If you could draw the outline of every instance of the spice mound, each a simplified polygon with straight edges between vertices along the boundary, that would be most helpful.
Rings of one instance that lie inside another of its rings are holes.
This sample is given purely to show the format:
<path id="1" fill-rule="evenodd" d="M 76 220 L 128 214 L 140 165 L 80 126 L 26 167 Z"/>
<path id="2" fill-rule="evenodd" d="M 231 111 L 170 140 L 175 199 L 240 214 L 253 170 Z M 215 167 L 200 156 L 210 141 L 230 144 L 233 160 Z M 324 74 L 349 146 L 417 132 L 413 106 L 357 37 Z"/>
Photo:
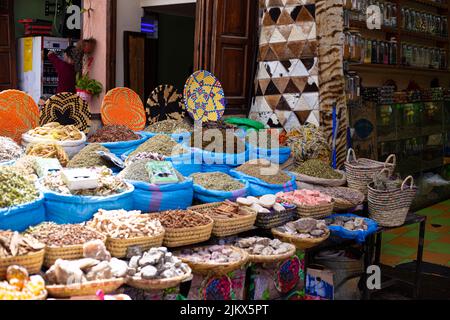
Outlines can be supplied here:
<path id="1" fill-rule="evenodd" d="M 277 239 L 272 240 L 268 238 L 256 237 L 249 237 L 251 238 L 246 238 L 238 240 L 235 244 L 235 246 L 243 249 L 251 255 L 259 255 L 266 256 L 281 255 L 291 251 L 293 246 L 289 243 L 285 243 Z"/>
<path id="2" fill-rule="evenodd" d="M 45 277 L 48 284 L 53 285 L 60 285 L 81 284 L 92 281 L 106 280 L 125 277 L 128 269 L 126 262 L 115 258 L 111 258 L 110 254 L 107 250 L 104 243 L 98 239 L 84 244 L 83 249 L 83 259 L 67 261 L 67 260 L 58 259 L 52 267 L 46 272 Z"/>
<path id="3" fill-rule="evenodd" d="M 173 229 L 190 228 L 209 225 L 212 221 L 211 219 L 202 215 L 192 211 L 176 210 L 172 210 L 159 213 L 149 215 L 151 218 L 159 220 L 165 229 Z"/>
<path id="4" fill-rule="evenodd" d="M 350 231 L 367 231 L 368 227 L 367 223 L 364 218 L 351 217 L 341 216 L 336 216 L 336 217 L 325 219 L 325 223 L 326 222 L 328 226 L 339 226 L 344 228 Z"/>
<path id="5" fill-rule="evenodd" d="M 15 171 L 14 168 L 0 167 L 0 208 L 5 208 L 19 205 L 31 202 L 35 200 L 39 197 L 39 193 L 35 186 L 33 182 L 29 180 L 24 176 Z"/>
<path id="6" fill-rule="evenodd" d="M 101 151 L 109 153 L 109 149 L 108 149 L 99 144 L 90 144 L 85 147 L 76 155 L 70 160 L 67 166 L 69 168 L 83 168 L 109 166 L 111 165 L 96 152 Z"/>
<path id="7" fill-rule="evenodd" d="M 118 239 L 126 239 L 142 237 L 151 237 L 160 235 L 165 231 L 159 220 L 153 219 L 147 215 L 143 214 L 139 211 L 111 210 L 113 211 L 99 210 L 99 212 L 95 214 L 92 220 L 87 223 L 87 226 L 111 238 Z"/>
<path id="8" fill-rule="evenodd" d="M 22 256 L 43 250 L 45 247 L 45 245 L 29 235 L 22 235 L 17 232 L 9 231 L 0 231 L 0 258 L 4 258 Z"/>
<path id="9" fill-rule="evenodd" d="M 29 144 L 26 150 L 26 155 L 39 157 L 44 158 L 55 158 L 59 160 L 60 164 L 65 168 L 69 162 L 69 157 L 65 150 L 59 145 L 55 143 L 36 143 L 34 144 Z"/>
<path id="10" fill-rule="evenodd" d="M 83 139 L 83 135 L 80 130 L 73 125 L 69 125 L 65 126 L 55 122 L 52 123 L 49 123 L 41 127 L 38 127 L 34 129 L 29 131 L 27 134 L 31 136 L 46 140 L 65 141 L 77 141 Z"/>
<path id="11" fill-rule="evenodd" d="M 175 254 L 179 257 L 185 261 L 188 261 L 194 263 L 219 264 L 223 264 L 237 262 L 244 258 L 240 252 L 236 250 L 229 246 L 219 245 L 212 246 L 192 249 L 187 249 Z"/>
<path id="12" fill-rule="evenodd" d="M 292 131 L 288 132 L 288 145 L 292 148 L 292 153 L 296 163 L 301 163 L 310 159 L 319 159 L 325 162 L 330 162 L 331 156 L 331 150 L 328 142 L 322 130 L 317 127 L 313 124 L 308 124 Z"/>
<path id="13" fill-rule="evenodd" d="M 186 148 L 179 144 L 169 136 L 165 135 L 158 135 L 151 138 L 144 143 L 140 146 L 133 152 L 128 156 L 132 157 L 140 153 L 145 152 L 152 153 L 156 153 L 163 156 L 170 157 L 182 154 L 188 153 L 188 150 Z"/>
<path id="14" fill-rule="evenodd" d="M 72 191 L 70 190 L 63 180 L 60 172 L 56 172 L 48 174 L 42 181 L 42 185 L 46 188 L 50 190 L 58 193 L 67 195 L 88 196 L 108 196 L 118 194 L 125 192 L 129 190 L 129 186 L 121 179 L 117 177 L 112 174 L 111 170 L 104 168 L 98 168 L 94 170 L 99 174 L 98 185 L 96 189 L 91 189 Z"/>
<path id="15" fill-rule="evenodd" d="M 237 154 L 245 152 L 245 144 L 243 140 L 236 136 L 234 130 L 229 130 L 209 129 L 208 135 L 205 134 L 205 131 L 196 130 L 193 134 L 191 138 L 191 145 L 196 148 L 211 152 L 220 153 L 233 154 Z M 201 137 L 200 141 L 198 137 Z"/>
<path id="16" fill-rule="evenodd" d="M 127 127 L 122 125 L 109 125 L 104 127 L 103 127 L 96 131 L 88 140 L 89 143 L 100 143 L 117 142 L 121 142 L 139 140 L 140 136 L 135 133 Z"/>
<path id="17" fill-rule="evenodd" d="M 193 131 L 192 130 L 192 126 L 183 120 L 177 120 L 167 119 L 169 120 L 165 120 L 157 122 L 149 126 L 144 130 L 147 132 L 154 133 L 169 134 L 184 133 Z"/>
<path id="18" fill-rule="evenodd" d="M 12 167 L 22 174 L 27 176 L 36 174 L 35 166 L 36 164 L 36 160 L 39 157 L 26 155 L 19 158 Z"/>
<path id="19" fill-rule="evenodd" d="M 312 159 L 304 162 L 299 165 L 292 170 L 293 172 L 304 175 L 324 179 L 342 179 L 344 175 L 334 170 L 326 163 L 320 160 L 316 159 Z"/>
<path id="20" fill-rule="evenodd" d="M 252 211 L 248 210 L 236 203 L 227 200 L 216 207 L 200 209 L 197 209 L 196 212 L 207 215 L 213 219 L 227 219 L 236 218 L 249 215 L 253 213 Z"/>
<path id="21" fill-rule="evenodd" d="M 341 187 L 316 187 L 317 190 L 321 192 L 321 193 L 329 196 L 335 199 L 341 199 L 349 202 L 355 206 L 359 205 L 360 204 L 364 201 L 364 195 L 359 191 L 353 189 Z"/>
<path id="22" fill-rule="evenodd" d="M 309 190 L 303 189 L 305 190 L 295 190 L 297 191 L 283 193 L 283 192 L 277 194 L 276 196 L 280 199 L 294 204 L 298 206 L 318 206 L 322 205 L 329 204 L 333 201 L 332 197 L 323 194 L 316 190 Z"/>
<path id="23" fill-rule="evenodd" d="M 284 184 L 290 182 L 292 178 L 286 173 L 280 170 L 279 166 L 273 164 L 269 161 L 262 159 L 257 160 L 253 160 L 246 163 L 237 168 L 236 170 L 245 174 L 251 176 L 258 178 L 269 184 L 279 185 Z"/>
<path id="24" fill-rule="evenodd" d="M 251 133 L 247 135 L 246 140 L 252 145 L 259 148 L 270 149 L 284 147 L 287 145 L 287 137 L 285 132 L 280 132 L 276 129 L 271 129 L 267 130 L 262 130 L 258 131 L 256 135 Z"/>
<path id="25" fill-rule="evenodd" d="M 135 280 L 145 280 L 168 279 L 184 276 L 191 273 L 191 270 L 187 264 L 183 263 L 180 259 L 176 257 L 164 247 L 159 248 L 152 248 L 147 252 L 142 255 L 133 256 L 130 260 L 128 266 L 127 275 Z"/>
<path id="26" fill-rule="evenodd" d="M 6 281 L 0 282 L 0 300 L 34 300 L 41 297 L 46 295 L 45 282 L 43 278 L 39 275 L 35 275 L 30 277 L 27 270 L 20 266 L 13 266 L 8 266 L 6 273 Z"/>
<path id="27" fill-rule="evenodd" d="M 18 159 L 22 156 L 24 152 L 22 148 L 13 140 L 7 137 L 0 136 L 0 163 Z"/>
<path id="28" fill-rule="evenodd" d="M 243 189 L 245 185 L 227 174 L 219 172 L 215 172 L 211 173 L 199 173 L 191 175 L 193 179 L 195 184 L 199 185 L 209 190 L 226 191 L 228 192 L 231 191 Z"/>
<path id="29" fill-rule="evenodd" d="M 140 159 L 142 160 L 137 160 L 127 165 L 126 168 L 119 173 L 118 177 L 126 180 L 135 181 L 140 181 L 150 183 L 150 176 L 146 168 L 146 166 L 150 160 L 146 159 Z M 175 170 L 177 174 L 178 180 L 179 182 L 183 182 L 184 178 L 179 172 Z"/>
<path id="30" fill-rule="evenodd" d="M 292 235 L 302 239 L 310 239 L 321 238 L 329 234 L 329 230 L 327 226 L 325 221 L 321 220 L 318 220 L 310 218 L 303 218 L 294 222 L 290 222 L 283 226 L 275 229 L 278 231 Z"/>
<path id="31" fill-rule="evenodd" d="M 94 231 L 81 224 L 70 224 L 60 225 L 50 222 L 46 222 L 28 229 L 26 233 L 31 235 L 38 240 L 50 247 L 60 247 L 76 245 L 81 245 L 87 242 L 98 239 L 102 240 L 103 236 L 97 232 Z"/>
<path id="32" fill-rule="evenodd" d="M 127 158 L 125 162 L 125 165 L 128 166 L 135 162 L 139 160 L 156 161 L 165 161 L 166 157 L 158 154 L 156 153 L 145 152 L 141 152 L 139 153 L 134 155 Z"/>

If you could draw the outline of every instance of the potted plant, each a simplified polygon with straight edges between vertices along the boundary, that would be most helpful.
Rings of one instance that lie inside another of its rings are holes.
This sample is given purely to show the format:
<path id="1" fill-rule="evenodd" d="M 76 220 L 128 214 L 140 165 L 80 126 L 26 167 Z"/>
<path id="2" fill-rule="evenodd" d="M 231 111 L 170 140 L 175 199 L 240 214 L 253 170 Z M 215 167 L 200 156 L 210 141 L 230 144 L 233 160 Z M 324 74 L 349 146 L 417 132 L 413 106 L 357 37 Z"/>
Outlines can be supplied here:
<path id="1" fill-rule="evenodd" d="M 88 74 L 86 74 L 81 76 L 77 75 L 76 83 L 76 87 L 77 93 L 82 99 L 89 103 L 90 103 L 91 100 L 93 96 L 99 96 L 102 91 L 103 91 L 103 87 L 101 83 L 99 81 L 92 79 L 89 78 Z"/>

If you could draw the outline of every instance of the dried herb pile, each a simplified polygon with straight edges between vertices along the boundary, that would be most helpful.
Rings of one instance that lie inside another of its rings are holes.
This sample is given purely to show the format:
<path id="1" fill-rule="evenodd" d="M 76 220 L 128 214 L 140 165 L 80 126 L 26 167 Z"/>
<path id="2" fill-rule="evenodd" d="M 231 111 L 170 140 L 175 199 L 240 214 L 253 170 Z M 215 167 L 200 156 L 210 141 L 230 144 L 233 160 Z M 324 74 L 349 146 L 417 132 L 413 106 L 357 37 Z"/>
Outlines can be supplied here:
<path id="1" fill-rule="evenodd" d="M 280 170 L 279 166 L 274 165 L 269 161 L 260 159 L 256 160 L 250 161 L 240 166 L 236 170 L 245 174 L 251 176 L 258 178 L 269 184 L 274 184 L 278 185 L 288 183 L 292 178 L 286 173 Z"/>
<path id="2" fill-rule="evenodd" d="M 22 148 L 13 140 L 7 137 L 4 137 L 0 136 L 0 162 L 5 162 L 18 159 L 22 156 L 24 152 Z"/>
<path id="3" fill-rule="evenodd" d="M 288 145 L 291 147 L 294 158 L 298 164 L 310 159 L 319 159 L 325 162 L 330 162 L 331 153 L 331 149 L 325 136 L 321 129 L 312 124 L 309 124 L 289 132 L 287 136 L 288 140 Z"/>
<path id="4" fill-rule="evenodd" d="M 241 153 L 245 152 L 245 142 L 234 134 L 230 130 L 220 129 L 218 130 L 214 129 L 212 130 L 217 131 L 218 136 L 214 136 L 215 133 L 213 131 L 213 136 L 205 135 L 204 129 L 202 132 L 203 136 L 199 131 L 195 131 L 191 138 L 191 146 L 200 149 L 207 151 L 219 153 L 223 153 L 234 154 Z M 199 140 L 198 136 L 201 136 L 201 141 L 195 141 Z M 210 139 L 211 137 L 211 141 L 205 141 Z M 220 132 L 221 135 L 218 134 Z"/>
<path id="5" fill-rule="evenodd" d="M 108 149 L 99 144 L 89 144 L 70 160 L 67 166 L 69 168 L 84 168 L 110 166 L 110 164 L 99 155 L 98 156 L 97 151 L 110 152 Z"/>
<path id="6" fill-rule="evenodd" d="M 301 174 L 308 176 L 313 177 L 324 179 L 342 179 L 344 175 L 334 170 L 326 163 L 320 160 L 316 159 L 311 159 L 302 163 L 295 167 L 292 171 L 296 173 Z"/>
<path id="7" fill-rule="evenodd" d="M 134 141 L 142 138 L 127 127 L 122 125 L 109 125 L 104 127 L 103 127 L 96 131 L 95 134 L 90 137 L 88 141 L 91 143 L 100 143 L 117 142 Z"/>
<path id="8" fill-rule="evenodd" d="M 226 192 L 243 189 L 246 186 L 240 182 L 227 174 L 219 172 L 214 172 L 212 173 L 199 173 L 191 175 L 193 179 L 195 184 L 199 185 L 209 190 L 228 191 Z"/>
<path id="9" fill-rule="evenodd" d="M 151 125 L 145 129 L 146 132 L 166 134 L 182 133 L 191 132 L 192 130 L 192 126 L 183 120 L 177 120 L 167 119 L 169 120 L 165 120 L 158 122 L 157 122 Z"/>
<path id="10" fill-rule="evenodd" d="M 200 226 L 204 226 L 209 224 L 213 221 L 205 216 L 190 211 L 178 210 L 173 210 L 171 211 L 167 211 L 150 215 L 151 218 L 156 219 L 160 221 L 164 228 L 171 229 L 188 228 Z"/>
<path id="11" fill-rule="evenodd" d="M 128 156 L 132 157 L 142 152 L 155 153 L 168 157 L 188 153 L 188 150 L 186 148 L 179 144 L 169 136 L 165 135 L 158 135 L 153 137 L 148 140 Z"/>
<path id="12" fill-rule="evenodd" d="M 0 208 L 5 208 L 19 205 L 31 202 L 35 200 L 39 197 L 39 193 L 34 184 L 23 176 L 16 172 L 14 169 L 5 167 L 0 167 Z"/>
<path id="13" fill-rule="evenodd" d="M 144 159 L 140 159 L 142 160 L 137 160 L 126 166 L 126 168 L 117 176 L 119 177 L 126 180 L 135 181 L 140 181 L 148 183 L 150 183 L 150 177 L 148 172 L 146 168 L 147 163 L 152 160 Z M 185 181 L 182 175 L 177 172 L 178 177 L 180 182 L 181 181 Z"/>

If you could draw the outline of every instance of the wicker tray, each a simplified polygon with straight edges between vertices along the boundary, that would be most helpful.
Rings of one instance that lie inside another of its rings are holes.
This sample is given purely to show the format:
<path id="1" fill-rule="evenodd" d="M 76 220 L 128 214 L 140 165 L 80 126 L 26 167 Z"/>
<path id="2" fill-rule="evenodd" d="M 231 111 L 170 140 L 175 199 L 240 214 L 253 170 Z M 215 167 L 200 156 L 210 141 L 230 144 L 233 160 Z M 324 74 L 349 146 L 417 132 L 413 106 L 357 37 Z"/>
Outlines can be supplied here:
<path id="1" fill-rule="evenodd" d="M 226 219 L 210 218 L 214 220 L 214 224 L 212 234 L 217 237 L 225 237 L 242 233 L 251 230 L 255 224 L 257 217 L 257 213 L 253 209 L 242 206 L 241 205 L 240 209 L 247 211 L 248 215 L 232 218 Z M 203 214 L 202 210 L 213 209 L 220 206 L 223 202 L 218 203 L 213 203 L 196 206 L 189 208 L 189 209 Z"/>
<path id="2" fill-rule="evenodd" d="M 334 207 L 334 211 L 344 211 L 352 209 L 363 203 L 365 199 L 365 197 L 363 193 L 357 190 L 349 188 L 343 187 L 319 187 L 321 188 L 317 188 L 317 190 L 332 197 L 333 198 L 335 202 Z M 326 190 L 331 190 L 334 189 L 339 189 L 344 191 L 348 193 L 353 193 L 358 200 L 356 204 L 353 203 L 345 199 L 341 198 L 335 197 L 329 194 L 327 194 Z"/>
<path id="3" fill-rule="evenodd" d="M 316 206 L 307 206 L 296 204 L 297 208 L 297 217 L 300 218 L 308 218 L 321 219 L 331 215 L 333 213 L 334 203 L 334 199 L 333 201 L 329 203 Z"/>
<path id="4" fill-rule="evenodd" d="M 29 274 L 36 274 L 40 272 L 44 261 L 45 250 L 41 250 L 36 252 L 21 256 L 4 258 L 0 258 L 0 280 L 4 280 L 6 277 L 6 272 L 8 267 L 12 265 L 17 265 L 26 268 Z"/>
<path id="5" fill-rule="evenodd" d="M 325 186 L 336 187 L 342 186 L 346 184 L 347 180 L 345 173 L 345 172 L 337 170 L 336 171 L 343 175 L 341 179 L 328 179 L 318 178 L 294 172 L 290 172 L 295 176 L 296 176 L 296 180 L 303 183 L 308 183 L 308 184 Z"/>
<path id="6" fill-rule="evenodd" d="M 241 249 L 236 247 L 230 246 L 233 250 L 238 251 L 241 255 L 241 260 L 231 263 L 218 263 L 214 264 L 193 262 L 188 259 L 183 258 L 178 256 L 182 261 L 190 266 L 194 274 L 222 276 L 239 269 L 246 264 L 249 260 L 249 256 L 247 252 Z M 177 257 L 177 252 L 173 254 Z"/>
<path id="7" fill-rule="evenodd" d="M 114 292 L 122 286 L 126 281 L 122 278 L 117 279 L 94 281 L 88 282 L 80 284 L 66 285 L 52 285 L 46 286 L 49 296 L 56 298 L 68 298 L 76 296 L 87 296 L 96 295 L 98 290 L 103 290 L 104 294 L 109 294 Z"/>
<path id="8" fill-rule="evenodd" d="M 258 213 L 257 220 L 256 218 L 255 226 L 264 229 L 270 229 L 278 227 L 283 225 L 289 222 L 294 220 L 296 215 L 296 207 L 291 209 L 286 209 L 286 211 L 280 213 L 272 211 L 270 214 L 266 213 Z"/>
<path id="9" fill-rule="evenodd" d="M 214 223 L 213 219 L 207 217 L 210 221 L 210 223 L 206 225 L 190 228 L 184 228 L 174 229 L 166 228 L 163 243 L 163 245 L 169 248 L 179 247 L 184 246 L 201 243 L 209 240 L 211 236 Z"/>
<path id="10" fill-rule="evenodd" d="M 179 286 L 182 282 L 186 282 L 192 279 L 192 271 L 190 270 L 187 274 L 177 277 L 169 279 L 146 280 L 142 279 L 137 279 L 132 277 L 126 278 L 126 284 L 134 288 L 151 291 L 152 290 L 162 290 L 172 288 Z"/>
<path id="11" fill-rule="evenodd" d="M 75 260 L 83 258 L 83 244 L 78 245 L 74 245 L 61 247 L 46 246 L 45 252 L 44 263 L 43 265 L 47 268 L 51 267 L 58 259 L 69 260 Z M 106 243 L 106 236 L 103 235 L 96 231 L 99 235 L 99 239 Z"/>
<path id="12" fill-rule="evenodd" d="M 165 232 L 163 232 L 158 235 L 151 237 L 141 237 L 126 239 L 117 239 L 109 237 L 106 242 L 106 247 L 113 257 L 118 258 L 122 258 L 126 257 L 128 248 L 136 246 L 140 247 L 142 251 L 146 251 L 153 247 L 161 247 L 163 243 Z"/>
<path id="13" fill-rule="evenodd" d="M 328 231 L 326 235 L 321 238 L 311 239 L 302 239 L 298 237 L 281 232 L 276 229 L 272 229 L 272 234 L 277 238 L 284 242 L 290 243 L 296 246 L 296 248 L 302 250 L 312 248 L 318 245 L 324 241 L 330 236 L 330 232 Z"/>
<path id="14" fill-rule="evenodd" d="M 274 263 L 287 260 L 288 259 L 295 255 L 295 254 L 297 250 L 296 246 L 290 243 L 291 247 L 291 248 L 287 253 L 279 255 L 272 255 L 268 256 L 258 255 L 249 255 L 249 262 L 256 263 Z"/>

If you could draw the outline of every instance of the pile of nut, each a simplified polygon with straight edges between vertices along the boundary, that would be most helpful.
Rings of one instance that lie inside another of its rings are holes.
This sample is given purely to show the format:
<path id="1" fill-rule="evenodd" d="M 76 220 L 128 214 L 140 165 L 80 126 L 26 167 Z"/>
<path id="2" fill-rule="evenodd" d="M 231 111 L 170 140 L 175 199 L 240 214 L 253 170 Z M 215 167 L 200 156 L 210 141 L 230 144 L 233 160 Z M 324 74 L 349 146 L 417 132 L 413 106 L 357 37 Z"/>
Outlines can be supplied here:
<path id="1" fill-rule="evenodd" d="M 37 226 L 29 228 L 26 232 L 41 242 L 51 247 L 59 247 L 75 245 L 80 245 L 93 240 L 102 239 L 102 235 L 95 231 L 88 228 L 81 224 L 71 224 L 59 225 L 48 221 Z"/>
<path id="2" fill-rule="evenodd" d="M 243 209 L 243 207 L 236 203 L 227 200 L 217 207 L 200 209 L 196 210 L 196 212 L 207 215 L 213 219 L 228 219 L 240 217 L 250 215 L 251 211 Z"/>
<path id="3" fill-rule="evenodd" d="M 108 211 L 101 209 L 95 214 L 92 220 L 87 223 L 89 227 L 111 238 L 118 239 L 126 239 L 142 237 L 151 237 L 159 235 L 164 232 L 164 228 L 162 226 L 160 221 L 143 214 L 139 211 L 134 211 L 116 210 Z"/>
<path id="4" fill-rule="evenodd" d="M 81 284 L 92 281 L 102 280 L 106 280 L 125 277 L 128 269 L 126 262 L 115 258 L 111 258 L 111 254 L 107 251 L 103 242 L 99 240 L 95 240 L 85 244 L 83 248 L 83 259 L 69 261 L 67 260 L 58 259 L 52 267 L 46 272 L 45 277 L 48 284 L 53 285 L 60 285 Z"/>
<path id="5" fill-rule="evenodd" d="M 337 217 L 326 219 L 325 222 L 326 222 L 328 226 L 339 226 L 344 228 L 350 231 L 366 231 L 368 230 L 368 226 L 366 220 L 363 218 L 354 217 L 342 216 L 335 216 Z"/>
<path id="6" fill-rule="evenodd" d="M 217 245 L 213 246 L 183 250 L 176 255 L 185 260 L 194 263 L 219 264 L 223 264 L 236 262 L 242 260 L 243 257 L 241 253 L 229 246 Z"/>
<path id="7" fill-rule="evenodd" d="M 213 222 L 211 219 L 207 217 L 192 211 L 178 210 L 172 210 L 159 213 L 148 215 L 153 219 L 158 219 L 161 223 L 165 229 L 172 229 L 191 228 L 201 226 L 205 226 Z"/>
<path id="8" fill-rule="evenodd" d="M 250 238 L 246 238 L 238 240 L 235 244 L 235 246 L 243 249 L 251 255 L 260 255 L 264 256 L 281 255 L 291 251 L 293 246 L 291 244 L 282 242 L 277 239 L 272 240 L 268 238 L 256 237 L 252 237 Z"/>
<path id="9" fill-rule="evenodd" d="M 294 222 L 290 222 L 283 226 L 276 229 L 281 232 L 296 236 L 301 239 L 308 239 L 321 238 L 329 234 L 329 230 L 324 220 L 318 220 L 310 218 L 303 218 Z"/>
<path id="10" fill-rule="evenodd" d="M 29 235 L 22 235 L 17 232 L 9 231 L 0 231 L 0 258 L 4 258 L 22 256 L 42 250 L 45 248 L 45 245 Z"/>
<path id="11" fill-rule="evenodd" d="M 146 251 L 143 255 L 133 256 L 130 260 L 126 274 L 136 280 L 142 280 L 169 279 L 185 275 L 191 272 L 191 270 L 188 265 L 184 263 L 178 258 L 174 256 L 164 247 L 159 248 L 151 248 L 147 253 Z"/>

